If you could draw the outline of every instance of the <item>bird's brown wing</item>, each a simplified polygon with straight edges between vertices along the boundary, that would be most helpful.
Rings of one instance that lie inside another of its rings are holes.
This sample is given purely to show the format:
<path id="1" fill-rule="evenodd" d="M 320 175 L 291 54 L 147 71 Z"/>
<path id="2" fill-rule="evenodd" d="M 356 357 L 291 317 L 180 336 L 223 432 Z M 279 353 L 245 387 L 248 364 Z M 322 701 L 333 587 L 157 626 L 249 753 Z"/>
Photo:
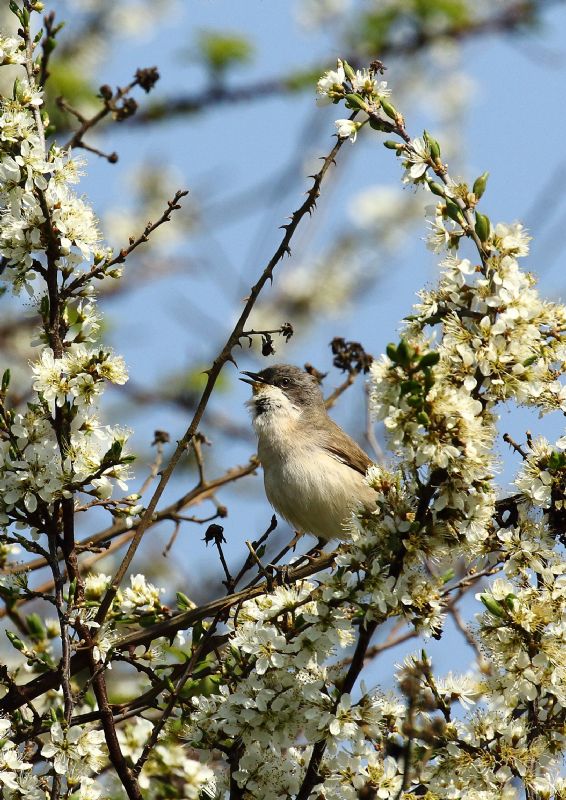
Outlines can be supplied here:
<path id="1" fill-rule="evenodd" d="M 321 431 L 322 435 L 322 445 L 324 449 L 336 458 L 364 476 L 368 468 L 373 462 L 360 446 L 350 437 L 335 423 L 329 417 L 328 421 L 332 424 L 328 430 Z"/>

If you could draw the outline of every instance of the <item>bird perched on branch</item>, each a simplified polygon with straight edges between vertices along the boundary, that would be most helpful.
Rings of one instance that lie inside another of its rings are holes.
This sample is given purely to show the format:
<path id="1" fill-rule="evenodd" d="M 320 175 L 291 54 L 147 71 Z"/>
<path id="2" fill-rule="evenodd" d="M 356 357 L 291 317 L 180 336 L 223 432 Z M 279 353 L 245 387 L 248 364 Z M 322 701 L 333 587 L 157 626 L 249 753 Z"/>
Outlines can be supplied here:
<path id="1" fill-rule="evenodd" d="M 252 413 L 253 425 L 258 437 L 258 456 L 263 468 L 266 495 L 274 509 L 298 531 L 312 534 L 324 540 L 348 537 L 346 526 L 352 510 L 361 506 L 375 509 L 375 492 L 363 481 L 367 468 L 373 463 L 366 453 L 328 415 L 321 390 L 315 377 L 295 366 L 282 364 L 269 367 L 257 373 L 243 372 L 247 377 L 240 379 L 252 386 L 253 396 L 247 403 Z"/>

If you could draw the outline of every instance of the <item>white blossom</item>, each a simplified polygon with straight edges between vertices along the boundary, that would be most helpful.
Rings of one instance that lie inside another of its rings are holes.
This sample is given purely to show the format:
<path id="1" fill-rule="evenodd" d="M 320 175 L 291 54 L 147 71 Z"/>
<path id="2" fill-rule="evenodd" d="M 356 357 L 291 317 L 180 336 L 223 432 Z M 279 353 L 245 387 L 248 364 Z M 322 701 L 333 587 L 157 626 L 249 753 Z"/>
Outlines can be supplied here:
<path id="1" fill-rule="evenodd" d="M 320 104 L 324 104 L 332 102 L 344 96 L 344 90 L 343 85 L 346 78 L 342 63 L 338 62 L 337 69 L 328 71 L 320 78 L 317 84 L 317 92 L 320 97 L 316 100 Z"/>
<path id="2" fill-rule="evenodd" d="M 105 749 L 101 746 L 104 741 L 104 732 L 91 729 L 75 727 L 65 731 L 59 723 L 54 723 L 51 728 L 50 740 L 41 748 L 41 755 L 45 758 L 53 761 L 53 765 L 56 772 L 61 775 L 65 775 L 72 768 L 78 771 L 85 770 L 91 770 L 98 771 L 105 758 Z"/>
<path id="3" fill-rule="evenodd" d="M 337 119 L 335 122 L 339 138 L 349 138 L 352 142 L 356 141 L 359 124 L 352 120 L 346 119 Z"/>

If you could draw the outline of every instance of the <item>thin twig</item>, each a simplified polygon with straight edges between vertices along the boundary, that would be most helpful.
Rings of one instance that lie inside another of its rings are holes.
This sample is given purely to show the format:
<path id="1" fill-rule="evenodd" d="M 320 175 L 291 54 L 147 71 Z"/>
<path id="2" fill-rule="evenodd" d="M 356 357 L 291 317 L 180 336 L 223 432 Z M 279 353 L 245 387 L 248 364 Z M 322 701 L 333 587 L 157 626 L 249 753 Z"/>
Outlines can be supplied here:
<path id="1" fill-rule="evenodd" d="M 504 433 L 502 439 L 508 444 L 512 447 L 515 452 L 519 453 L 524 460 L 528 459 L 528 455 L 522 446 L 517 443 L 508 433 Z"/>
<path id="2" fill-rule="evenodd" d="M 219 488 L 254 473 L 258 467 L 257 457 L 253 456 L 246 465 L 231 468 L 224 474 L 208 481 L 205 485 L 193 488 L 179 499 L 156 514 L 152 522 L 152 526 L 170 518 L 182 509 L 203 501 L 212 495 Z M 108 542 L 124 534 L 121 544 L 131 540 L 135 534 L 135 529 L 128 528 L 128 523 L 122 520 L 96 534 L 87 537 L 77 544 L 77 549 L 84 551 L 97 545 Z M 47 559 L 43 556 L 26 563 L 9 564 L 1 570 L 0 574 L 17 574 L 39 570 L 48 564 Z M 45 584 L 41 586 L 41 591 L 48 591 L 51 584 Z M 0 610 L 0 619 L 4 614 Z"/>
<path id="3" fill-rule="evenodd" d="M 118 254 L 112 258 L 93 265 L 89 271 L 79 274 L 73 281 L 62 288 L 61 295 L 63 299 L 70 297 L 93 279 L 104 275 L 114 266 L 124 263 L 128 256 L 142 244 L 147 242 L 151 234 L 162 225 L 170 221 L 173 212 L 181 208 L 179 201 L 188 194 L 188 190 L 178 190 L 171 201 L 167 201 L 167 207 L 155 223 L 148 222 L 142 233 L 136 237 L 132 237 L 128 246 L 120 250 Z"/>
<path id="4" fill-rule="evenodd" d="M 474 653 L 477 665 L 481 672 L 488 673 L 492 671 L 491 667 L 484 658 L 478 645 L 464 621 L 457 606 L 453 603 L 448 606 L 448 612 L 451 616 L 458 630 L 460 631 L 468 645 L 470 646 Z"/>
<path id="5" fill-rule="evenodd" d="M 378 621 L 374 620 L 360 627 L 357 645 L 348 671 L 340 689 L 339 695 L 334 704 L 334 711 L 338 707 L 341 697 L 351 692 L 364 665 L 366 653 L 373 635 L 378 625 Z M 314 787 L 322 780 L 319 771 L 327 745 L 326 739 L 322 739 L 314 744 L 310 760 L 299 791 L 296 796 L 296 800 L 308 800 Z"/>
<path id="6" fill-rule="evenodd" d="M 324 176 L 332 164 L 344 141 L 338 138 L 330 153 L 323 160 L 323 165 L 313 179 L 313 184 L 300 208 L 292 214 L 290 223 L 283 225 L 285 232 L 277 249 L 253 287 L 237 322 L 211 367 L 207 372 L 207 382 L 192 420 L 163 472 L 158 485 L 141 519 L 129 548 L 113 578 L 97 614 L 97 622 L 101 623 L 104 619 L 144 535 L 151 522 L 158 503 L 171 476 L 178 463 L 197 431 L 219 375 L 225 364 L 229 361 L 234 362 L 232 351 L 239 342 L 249 316 L 265 284 L 273 279 L 273 273 L 277 265 L 290 251 L 290 243 L 295 232 L 304 217 L 313 213 Z"/>
<path id="7" fill-rule="evenodd" d="M 59 97 L 57 101 L 61 109 L 70 113 L 78 119 L 81 124 L 62 147 L 65 150 L 84 146 L 83 136 L 110 114 L 114 114 L 117 120 L 121 121 L 133 115 L 137 109 L 137 102 L 127 97 L 135 86 L 142 85 L 141 80 L 145 70 L 138 70 L 133 81 L 121 88 L 119 86 L 113 94 L 111 87 L 102 86 L 100 90 L 100 97 L 103 103 L 102 108 L 90 118 L 86 118 L 68 104 L 63 97 Z"/>
<path id="8" fill-rule="evenodd" d="M 40 62 L 40 67 L 38 79 L 39 86 L 44 87 L 49 77 L 48 64 L 55 45 L 55 37 L 61 28 L 63 24 L 55 25 L 55 13 L 52 11 L 44 16 L 44 32 L 41 43 L 42 54 Z"/>
<path id="9" fill-rule="evenodd" d="M 265 532 L 256 540 L 252 543 L 254 550 L 257 551 L 267 540 L 271 534 L 277 527 L 278 523 L 275 513 L 272 517 L 269 525 Z M 234 579 L 234 590 L 245 574 L 250 570 L 254 563 L 252 556 L 248 554 L 247 558 Z"/>
<path id="10" fill-rule="evenodd" d="M 143 496 L 151 484 L 152 481 L 157 477 L 163 460 L 163 440 L 155 436 L 156 456 L 150 468 L 150 471 L 138 491 L 139 495 Z"/>
<path id="11" fill-rule="evenodd" d="M 205 635 L 199 643 L 188 662 L 184 667 L 183 672 L 170 696 L 169 700 L 159 719 L 154 726 L 133 769 L 133 774 L 137 777 L 140 773 L 142 768 L 157 742 L 160 734 L 169 718 L 173 712 L 178 701 L 179 695 L 200 659 L 204 656 L 207 646 L 215 634 L 217 626 L 220 620 L 220 614 L 215 617 Z"/>
<path id="12" fill-rule="evenodd" d="M 414 716 L 414 698 L 411 694 L 408 699 L 407 718 L 406 727 L 408 730 L 405 746 L 405 751 L 403 761 L 403 768 L 402 783 L 394 800 L 400 800 L 408 787 L 410 779 L 410 774 L 412 751 L 412 747 L 414 736 L 414 728 L 413 724 Z"/>
<path id="13" fill-rule="evenodd" d="M 350 372 L 345 380 L 329 394 L 325 400 L 325 408 L 329 409 L 333 407 L 337 399 L 354 383 L 357 376 L 356 372 Z"/>
<path id="14" fill-rule="evenodd" d="M 262 584 L 218 598 L 199 607 L 185 611 L 159 623 L 137 630 L 114 643 L 114 649 L 119 651 L 142 645 L 147 646 L 157 638 L 172 638 L 177 632 L 194 626 L 197 622 L 207 619 L 214 618 L 217 614 L 224 613 L 244 602 L 269 592 L 271 588 L 265 580 Z M 60 669 L 44 673 L 26 684 L 11 686 L 0 700 L 0 713 L 10 713 L 43 694 L 48 690 L 57 688 L 61 681 Z M 308 563 L 295 568 L 291 566 L 288 571 L 288 581 L 293 582 L 306 578 L 332 566 L 337 552 L 326 553 Z M 79 651 L 71 658 L 71 676 L 77 673 L 89 665 L 85 651 Z"/>
<path id="15" fill-rule="evenodd" d="M 537 2 L 533 0 L 518 0 L 513 4 L 487 17 L 449 23 L 443 26 L 431 26 L 426 30 L 421 28 L 411 32 L 402 40 L 384 41 L 381 45 L 379 55 L 381 59 L 391 55 L 397 58 L 418 53 L 440 41 L 450 40 L 461 41 L 498 32 L 519 33 L 526 23 L 530 22 L 539 8 L 555 4 L 560 0 L 545 0 Z M 214 109 L 220 104 L 238 104 L 297 92 L 302 82 L 290 79 L 287 74 L 236 87 L 217 86 L 213 92 L 208 87 L 196 93 L 175 98 L 171 97 L 155 102 L 132 118 L 133 125 L 157 123 L 170 120 L 178 116 Z M 305 75 L 320 74 L 327 68 L 327 64 L 316 63 L 305 69 Z M 358 64 L 360 57 L 353 53 L 345 58 L 351 64 Z"/>

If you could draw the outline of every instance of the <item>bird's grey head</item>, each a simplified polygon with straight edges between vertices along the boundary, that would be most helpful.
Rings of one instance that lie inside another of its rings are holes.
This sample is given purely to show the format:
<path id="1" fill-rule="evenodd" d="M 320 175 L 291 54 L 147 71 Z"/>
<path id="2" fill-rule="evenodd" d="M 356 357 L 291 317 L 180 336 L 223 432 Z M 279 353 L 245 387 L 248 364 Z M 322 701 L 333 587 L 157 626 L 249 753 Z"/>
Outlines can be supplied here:
<path id="1" fill-rule="evenodd" d="M 251 385 L 253 390 L 253 397 L 249 404 L 255 416 L 281 408 L 281 404 L 300 413 L 306 411 L 325 410 L 323 396 L 317 380 L 314 376 L 296 366 L 284 364 L 279 364 L 267 368 L 257 373 L 249 372 L 243 372 L 248 377 L 240 379 Z"/>

